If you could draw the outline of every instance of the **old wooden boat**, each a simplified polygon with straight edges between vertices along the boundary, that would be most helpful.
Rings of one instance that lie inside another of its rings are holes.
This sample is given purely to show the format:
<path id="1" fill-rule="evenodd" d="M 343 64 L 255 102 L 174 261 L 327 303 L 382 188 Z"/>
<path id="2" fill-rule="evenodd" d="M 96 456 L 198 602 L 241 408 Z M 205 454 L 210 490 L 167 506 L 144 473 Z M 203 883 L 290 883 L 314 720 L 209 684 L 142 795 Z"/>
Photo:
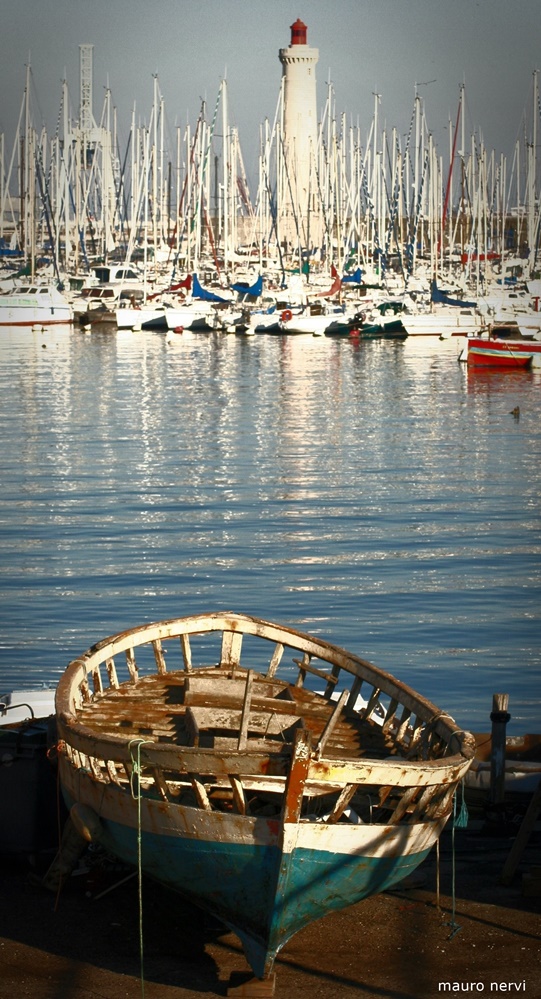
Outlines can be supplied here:
<path id="1" fill-rule="evenodd" d="M 528 733 L 527 734 L 509 735 L 505 738 L 502 766 L 504 774 L 502 782 L 502 807 L 509 806 L 509 810 L 516 814 L 522 803 L 534 793 L 541 779 L 541 733 Z M 463 783 L 468 806 L 487 811 L 490 807 L 492 784 L 492 760 L 493 750 L 491 732 L 472 733 L 476 744 L 476 754 Z"/>
<path id="2" fill-rule="evenodd" d="M 105 848 L 214 914 L 239 936 L 256 978 L 271 979 L 276 954 L 293 934 L 313 920 L 387 888 L 403 879 L 425 858 L 452 812 L 454 792 L 474 757 L 475 742 L 451 717 L 401 682 L 354 653 L 290 628 L 234 612 L 216 612 L 144 625 L 107 638 L 70 663 L 60 681 L 56 695 L 59 777 L 72 822 L 84 837 L 99 841 Z"/>

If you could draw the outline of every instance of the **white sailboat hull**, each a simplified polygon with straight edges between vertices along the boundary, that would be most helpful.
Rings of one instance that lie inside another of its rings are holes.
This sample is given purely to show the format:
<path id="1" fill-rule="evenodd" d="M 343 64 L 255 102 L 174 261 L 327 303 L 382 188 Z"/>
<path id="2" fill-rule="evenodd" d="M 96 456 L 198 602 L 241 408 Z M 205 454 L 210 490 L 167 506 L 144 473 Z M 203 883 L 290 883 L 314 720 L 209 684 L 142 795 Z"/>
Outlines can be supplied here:
<path id="1" fill-rule="evenodd" d="M 452 309 L 448 311 L 435 310 L 432 312 L 412 315 L 402 314 L 401 319 L 408 336 L 433 335 L 446 337 L 458 335 L 464 336 L 470 333 L 478 333 L 483 325 L 482 317 L 476 314 L 471 310 Z"/>
<path id="2" fill-rule="evenodd" d="M 74 311 L 72 306 L 55 288 L 49 287 L 31 289 L 21 289 L 17 294 L 0 295 L 0 326 L 23 326 L 65 324 L 73 323 Z"/>

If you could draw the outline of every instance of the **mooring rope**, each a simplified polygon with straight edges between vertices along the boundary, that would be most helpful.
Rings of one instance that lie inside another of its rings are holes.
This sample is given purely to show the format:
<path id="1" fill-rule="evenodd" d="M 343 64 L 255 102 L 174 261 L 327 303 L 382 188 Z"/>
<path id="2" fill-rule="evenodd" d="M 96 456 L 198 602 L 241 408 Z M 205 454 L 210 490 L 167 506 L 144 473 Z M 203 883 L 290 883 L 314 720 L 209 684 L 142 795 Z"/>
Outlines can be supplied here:
<path id="1" fill-rule="evenodd" d="M 462 780 L 462 799 L 460 812 L 457 817 L 457 797 L 458 791 L 456 791 L 453 800 L 452 845 L 452 912 L 450 924 L 451 932 L 448 939 L 451 940 L 454 936 L 462 927 L 456 923 L 455 917 L 456 909 L 456 860 L 455 837 L 455 830 L 458 828 L 463 828 L 467 827 L 468 821 L 468 812 L 464 796 L 464 783 Z"/>
<path id="2" fill-rule="evenodd" d="M 436 844 L 436 905 L 439 912 L 441 908 L 440 905 L 440 838 L 438 837 Z"/>
<path id="3" fill-rule="evenodd" d="M 141 981 L 141 995 L 143 999 L 145 995 L 144 980 L 144 956 L 142 878 L 142 835 L 141 812 L 141 767 L 140 754 L 141 746 L 150 740 L 137 739 L 130 741 L 128 746 L 130 753 L 133 768 L 130 777 L 130 787 L 132 798 L 137 801 L 137 854 L 139 918 L 140 977 Z M 135 756 L 132 748 L 135 747 Z"/>

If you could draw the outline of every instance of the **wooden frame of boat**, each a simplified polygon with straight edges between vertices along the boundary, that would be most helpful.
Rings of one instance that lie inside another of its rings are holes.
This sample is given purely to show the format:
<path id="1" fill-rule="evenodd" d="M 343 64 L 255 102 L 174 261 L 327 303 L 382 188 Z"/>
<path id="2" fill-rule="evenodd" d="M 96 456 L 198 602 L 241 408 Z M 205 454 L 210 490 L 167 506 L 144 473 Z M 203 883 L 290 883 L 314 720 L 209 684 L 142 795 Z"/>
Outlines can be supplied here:
<path id="1" fill-rule="evenodd" d="M 218 917 L 240 937 L 250 966 L 258 979 L 272 980 L 276 953 L 296 931 L 316 918 L 385 889 L 403 879 L 425 858 L 452 812 L 454 793 L 475 755 L 475 741 L 445 712 L 375 665 L 317 637 L 240 613 L 216 612 L 144 625 L 103 640 L 70 664 L 59 682 L 56 698 L 59 776 L 73 825 L 88 840 L 97 840 L 108 850 L 162 882 Z"/>

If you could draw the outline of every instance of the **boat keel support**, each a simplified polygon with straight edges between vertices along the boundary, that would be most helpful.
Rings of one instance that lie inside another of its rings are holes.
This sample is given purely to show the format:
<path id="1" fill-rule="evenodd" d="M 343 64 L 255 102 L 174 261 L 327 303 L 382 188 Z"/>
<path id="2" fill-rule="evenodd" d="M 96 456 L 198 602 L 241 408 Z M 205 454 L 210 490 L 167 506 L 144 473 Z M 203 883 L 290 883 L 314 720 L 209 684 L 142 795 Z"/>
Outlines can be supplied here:
<path id="1" fill-rule="evenodd" d="M 230 978 L 230 983 L 226 995 L 232 997 L 239 997 L 239 999 L 266 999 L 275 995 L 275 990 L 276 974 L 274 973 L 263 979 L 254 977 L 237 985 L 230 984 L 236 979 L 238 979 L 238 973 L 233 973 Z"/>
<path id="2" fill-rule="evenodd" d="M 71 875 L 89 842 L 81 836 L 69 816 L 64 826 L 59 850 L 41 882 L 42 887 L 54 892 L 58 891 Z"/>

